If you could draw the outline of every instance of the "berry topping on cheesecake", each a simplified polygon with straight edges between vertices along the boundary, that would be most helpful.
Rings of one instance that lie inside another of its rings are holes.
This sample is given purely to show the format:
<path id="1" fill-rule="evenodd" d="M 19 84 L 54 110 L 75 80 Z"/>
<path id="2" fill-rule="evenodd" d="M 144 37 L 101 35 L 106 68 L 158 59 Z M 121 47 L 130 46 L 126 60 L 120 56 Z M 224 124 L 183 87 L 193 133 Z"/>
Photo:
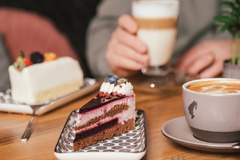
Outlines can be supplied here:
<path id="1" fill-rule="evenodd" d="M 56 59 L 57 57 L 58 56 L 54 53 L 52 52 L 48 52 L 44 54 L 44 61 L 52 61 Z"/>
<path id="2" fill-rule="evenodd" d="M 34 64 L 38 63 L 42 63 L 44 60 L 44 55 L 42 53 L 38 52 L 33 52 L 30 56 L 31 60 Z"/>
<path id="3" fill-rule="evenodd" d="M 57 59 L 57 55 L 55 53 L 51 52 L 47 52 L 43 55 L 42 53 L 38 52 L 33 52 L 30 54 L 30 58 L 26 57 L 23 51 L 21 51 L 19 56 L 17 58 L 13 65 L 18 71 L 22 71 L 25 67 L 31 66 L 32 64 L 36 64 L 44 62 L 56 60 Z"/>
<path id="4" fill-rule="evenodd" d="M 22 71 L 24 68 L 29 66 L 33 64 L 31 60 L 29 58 L 25 57 L 25 55 L 23 51 L 21 51 L 19 56 L 17 58 L 13 65 L 14 65 L 14 66 L 17 70 Z"/>

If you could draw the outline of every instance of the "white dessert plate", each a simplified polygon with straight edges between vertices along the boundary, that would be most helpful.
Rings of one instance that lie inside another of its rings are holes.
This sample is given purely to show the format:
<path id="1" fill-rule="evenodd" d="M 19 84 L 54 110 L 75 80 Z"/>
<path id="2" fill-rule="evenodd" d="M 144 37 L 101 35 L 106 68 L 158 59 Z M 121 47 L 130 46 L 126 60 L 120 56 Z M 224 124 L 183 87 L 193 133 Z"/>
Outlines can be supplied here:
<path id="1" fill-rule="evenodd" d="M 77 91 L 68 95 L 67 95 L 51 101 L 42 105 L 36 112 L 36 115 L 40 115 L 45 114 L 45 113 L 57 108 L 67 103 L 83 96 L 95 90 L 100 86 L 100 82 L 95 79 L 87 78 L 85 78 L 84 81 L 84 86 Z M 15 113 L 28 114 L 32 114 L 33 111 L 29 104 L 20 104 L 13 101 L 11 95 L 11 90 L 9 89 L 4 93 L 0 92 L 0 111 L 4 112 Z M 40 105 L 38 104 L 31 104 L 34 105 Z"/>
<path id="2" fill-rule="evenodd" d="M 186 121 L 184 115 L 183 117 L 179 117 L 168 121 L 162 126 L 162 132 L 164 136 L 165 136 L 174 142 L 184 146 L 187 147 L 198 150 L 212 152 L 240 152 L 240 149 L 234 148 L 232 146 L 237 143 L 212 143 L 204 141 L 202 141 L 198 139 L 193 136 L 191 131 Z"/>
<path id="3" fill-rule="evenodd" d="M 130 131 L 103 141 L 99 143 L 86 147 L 77 151 L 72 151 L 73 142 L 75 135 L 74 126 L 78 110 L 72 112 L 68 118 L 56 145 L 55 150 L 54 148 L 54 153 L 57 158 L 61 160 L 119 160 L 139 160 L 145 155 L 147 146 L 146 139 L 145 113 L 141 110 L 136 110 L 136 124 L 135 129 Z"/>

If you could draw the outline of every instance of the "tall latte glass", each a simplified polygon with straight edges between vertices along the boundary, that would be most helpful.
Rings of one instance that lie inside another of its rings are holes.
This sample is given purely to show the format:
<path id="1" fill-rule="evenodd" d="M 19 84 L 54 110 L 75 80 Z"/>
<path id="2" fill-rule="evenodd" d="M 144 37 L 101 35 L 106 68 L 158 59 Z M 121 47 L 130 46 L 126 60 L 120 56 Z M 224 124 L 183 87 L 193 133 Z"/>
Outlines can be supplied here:
<path id="1" fill-rule="evenodd" d="M 170 67 L 169 63 L 172 55 L 176 39 L 177 39 L 177 23 L 179 11 L 179 0 L 137 0 L 132 2 L 132 14 L 138 26 L 138 30 L 137 35 L 141 40 L 145 42 L 148 47 L 148 52 L 150 59 L 149 63 L 142 70 L 143 74 L 154 76 L 163 76 L 167 75 L 170 71 Z"/>

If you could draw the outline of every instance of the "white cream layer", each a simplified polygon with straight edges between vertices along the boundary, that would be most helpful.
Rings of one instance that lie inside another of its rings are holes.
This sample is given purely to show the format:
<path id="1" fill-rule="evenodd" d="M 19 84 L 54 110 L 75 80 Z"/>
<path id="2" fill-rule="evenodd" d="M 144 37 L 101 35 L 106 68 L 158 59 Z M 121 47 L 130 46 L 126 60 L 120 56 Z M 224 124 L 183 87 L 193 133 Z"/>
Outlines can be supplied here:
<path id="1" fill-rule="evenodd" d="M 107 94 L 115 93 L 129 96 L 132 95 L 133 95 L 133 87 L 131 83 L 130 82 L 126 82 L 121 84 L 117 84 L 117 85 L 109 83 L 110 82 L 103 82 L 100 89 L 100 92 L 109 93 Z"/>
<path id="2" fill-rule="evenodd" d="M 12 96 L 14 100 L 18 102 L 22 102 L 30 104 L 35 103 L 35 94 L 36 94 L 40 91 L 41 91 L 61 85 L 67 83 L 72 83 L 76 81 L 79 81 L 83 79 L 83 73 L 79 65 L 78 61 L 75 60 L 69 57 L 62 57 L 53 61 L 45 62 L 37 64 L 34 64 L 28 67 L 24 68 L 21 72 L 15 69 L 13 65 L 12 64 L 9 68 L 9 73 L 11 84 L 12 92 Z"/>

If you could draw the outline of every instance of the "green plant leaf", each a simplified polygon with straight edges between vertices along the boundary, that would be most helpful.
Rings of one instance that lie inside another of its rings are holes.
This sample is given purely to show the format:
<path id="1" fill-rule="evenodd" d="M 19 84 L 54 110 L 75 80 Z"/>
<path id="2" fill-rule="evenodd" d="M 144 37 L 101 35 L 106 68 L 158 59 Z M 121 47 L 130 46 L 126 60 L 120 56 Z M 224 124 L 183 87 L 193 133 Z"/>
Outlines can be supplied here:
<path id="1" fill-rule="evenodd" d="M 221 7 L 226 8 L 228 8 L 232 10 L 237 9 L 237 7 L 234 2 L 228 1 L 223 1 L 225 2 L 221 2 Z"/>
<path id="2" fill-rule="evenodd" d="M 220 33 L 224 33 L 229 27 L 229 25 L 226 25 L 222 26 L 222 27 L 219 32 Z"/>
<path id="3" fill-rule="evenodd" d="M 219 16 L 215 17 L 215 19 L 218 23 L 231 24 L 235 23 L 235 19 L 234 19 L 230 17 L 226 16 L 221 15 L 223 16 Z"/>
<path id="4" fill-rule="evenodd" d="M 20 51 L 20 57 L 23 58 L 25 57 L 25 55 L 23 51 Z"/>
<path id="5" fill-rule="evenodd" d="M 240 0 L 224 0 L 220 3 L 221 7 L 221 11 L 219 15 L 214 17 L 214 20 L 212 24 L 217 26 L 220 27 L 220 33 L 225 33 L 223 32 L 228 31 L 233 37 L 240 32 Z"/>

